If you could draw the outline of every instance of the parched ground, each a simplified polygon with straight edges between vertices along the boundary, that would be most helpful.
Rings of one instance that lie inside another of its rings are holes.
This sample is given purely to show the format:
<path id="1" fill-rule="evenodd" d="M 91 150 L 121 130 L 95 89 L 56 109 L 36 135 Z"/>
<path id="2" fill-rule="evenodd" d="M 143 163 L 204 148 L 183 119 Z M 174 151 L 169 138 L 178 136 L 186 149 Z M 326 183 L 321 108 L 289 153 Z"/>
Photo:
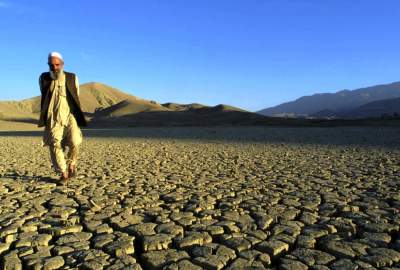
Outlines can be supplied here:
<path id="1" fill-rule="evenodd" d="M 48 150 L 41 146 L 40 132 L 0 132 L 0 253 L 2 269 L 252 269 L 400 269 L 400 128 L 320 128 L 222 127 L 216 128 L 138 128 L 127 130 L 86 130 L 81 152 L 78 176 L 63 186 L 54 183 L 56 176 L 51 173 Z"/>

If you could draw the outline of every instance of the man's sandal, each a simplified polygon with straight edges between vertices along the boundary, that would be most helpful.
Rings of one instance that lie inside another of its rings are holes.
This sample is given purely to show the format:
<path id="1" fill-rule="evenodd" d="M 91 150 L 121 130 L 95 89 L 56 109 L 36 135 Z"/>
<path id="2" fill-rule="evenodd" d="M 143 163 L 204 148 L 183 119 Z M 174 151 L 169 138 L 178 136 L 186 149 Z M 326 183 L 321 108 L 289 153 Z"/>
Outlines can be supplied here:
<path id="1" fill-rule="evenodd" d="M 76 175 L 76 165 L 70 165 L 69 168 L 68 173 L 70 178 L 75 177 Z"/>

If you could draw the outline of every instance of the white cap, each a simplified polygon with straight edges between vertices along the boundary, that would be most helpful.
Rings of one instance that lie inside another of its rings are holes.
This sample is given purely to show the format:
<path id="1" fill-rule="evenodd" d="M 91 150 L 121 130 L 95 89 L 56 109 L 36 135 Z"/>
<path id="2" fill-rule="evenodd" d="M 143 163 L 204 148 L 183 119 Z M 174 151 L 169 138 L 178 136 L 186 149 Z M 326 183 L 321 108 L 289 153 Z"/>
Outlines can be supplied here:
<path id="1" fill-rule="evenodd" d="M 62 55 L 58 52 L 52 52 L 51 53 L 50 52 L 48 56 L 49 60 L 51 57 L 55 57 L 58 58 L 63 61 L 63 59 Z"/>

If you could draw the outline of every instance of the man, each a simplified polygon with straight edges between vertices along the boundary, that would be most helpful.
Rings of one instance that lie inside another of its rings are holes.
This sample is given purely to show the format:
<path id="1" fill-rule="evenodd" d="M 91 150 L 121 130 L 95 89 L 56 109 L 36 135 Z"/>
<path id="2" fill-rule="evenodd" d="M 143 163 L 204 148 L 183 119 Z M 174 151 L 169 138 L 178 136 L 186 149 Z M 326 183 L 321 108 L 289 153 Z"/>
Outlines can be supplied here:
<path id="1" fill-rule="evenodd" d="M 39 78 L 39 82 L 41 93 L 41 110 L 39 122 L 39 127 L 44 127 L 43 144 L 49 146 L 51 162 L 53 167 L 60 175 L 60 179 L 63 183 L 69 178 L 75 176 L 78 153 L 78 148 L 82 141 L 82 134 L 79 126 L 86 126 L 86 121 L 84 117 L 79 99 L 79 88 L 78 79 L 75 74 L 64 71 L 64 60 L 60 53 L 53 52 L 48 55 L 49 72 L 42 73 Z M 69 147 L 66 161 L 64 154 L 65 145 Z"/>

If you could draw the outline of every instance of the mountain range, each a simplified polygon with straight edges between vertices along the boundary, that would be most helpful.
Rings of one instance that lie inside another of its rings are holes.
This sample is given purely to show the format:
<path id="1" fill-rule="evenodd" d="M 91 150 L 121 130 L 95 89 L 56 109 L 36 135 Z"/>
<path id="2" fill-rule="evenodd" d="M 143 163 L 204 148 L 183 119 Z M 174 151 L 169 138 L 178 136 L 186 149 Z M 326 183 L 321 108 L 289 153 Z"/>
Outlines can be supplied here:
<path id="1" fill-rule="evenodd" d="M 164 126 L 196 126 L 219 125 L 287 125 L 291 126 L 318 125 L 331 125 L 358 124 L 354 122 L 343 122 L 339 121 L 333 122 L 328 119 L 350 119 L 391 117 L 400 115 L 400 82 L 351 90 L 344 90 L 334 93 L 315 94 L 310 96 L 304 96 L 292 101 L 254 113 L 232 106 L 221 104 L 214 106 L 209 106 L 197 103 L 183 104 L 170 102 L 161 104 L 157 102 L 140 98 L 101 83 L 93 82 L 80 85 L 80 98 L 83 110 L 89 122 L 89 127 L 103 127 Z M 15 122 L 33 126 L 38 122 L 40 108 L 40 96 L 18 101 L 0 101 L 0 121 L 6 129 Z M 317 119 L 327 120 L 322 122 Z"/>
<path id="2" fill-rule="evenodd" d="M 250 125 L 265 121 L 266 117 L 231 106 L 222 104 L 214 106 L 209 106 L 196 103 L 188 104 L 168 103 L 162 104 L 134 96 L 112 87 L 99 83 L 93 82 L 80 85 L 80 99 L 82 107 L 91 127 L 118 127 L 141 126 L 176 126 L 231 125 Z M 40 96 L 18 101 L 0 101 L 0 120 L 11 122 L 22 122 L 36 124 L 39 116 L 40 108 Z"/>
<path id="3" fill-rule="evenodd" d="M 284 117 L 297 117 L 320 118 L 342 118 L 349 119 L 375 117 L 379 117 L 386 115 L 400 114 L 400 86 L 400 82 L 393 82 L 395 83 L 385 84 L 362 88 L 354 90 L 344 90 L 333 93 L 328 93 L 316 94 L 309 96 L 304 96 L 292 101 L 258 111 L 257 113 L 267 116 Z"/>

